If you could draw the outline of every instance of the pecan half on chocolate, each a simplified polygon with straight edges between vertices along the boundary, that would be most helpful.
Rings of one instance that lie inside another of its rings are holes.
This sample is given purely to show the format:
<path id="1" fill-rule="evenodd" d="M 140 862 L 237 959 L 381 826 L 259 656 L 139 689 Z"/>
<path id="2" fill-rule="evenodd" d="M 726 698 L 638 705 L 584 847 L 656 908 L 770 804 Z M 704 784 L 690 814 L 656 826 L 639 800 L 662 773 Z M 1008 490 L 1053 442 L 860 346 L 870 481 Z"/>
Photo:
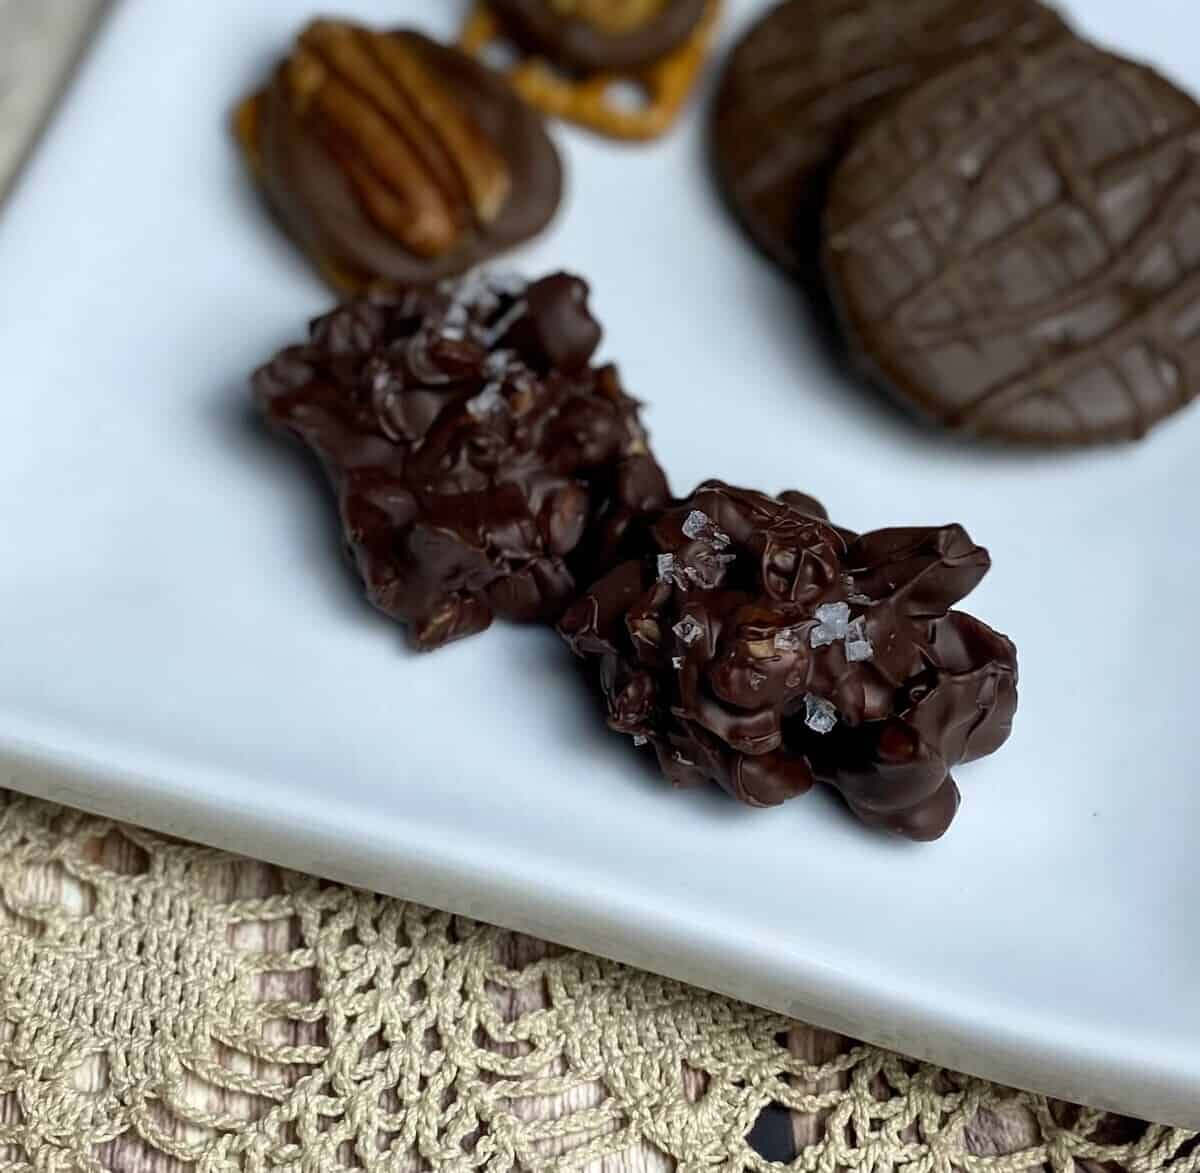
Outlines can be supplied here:
<path id="1" fill-rule="evenodd" d="M 521 101 L 500 77 L 458 51 L 410 31 L 382 32 L 322 19 L 304 29 L 290 57 L 279 66 L 268 89 L 244 107 L 238 119 L 242 140 L 270 199 L 284 221 L 338 288 L 358 292 L 377 280 L 400 283 L 430 281 L 455 274 L 539 232 L 552 217 L 561 196 L 561 165 L 538 114 Z"/>
<path id="2" fill-rule="evenodd" d="M 637 528 L 636 556 L 621 563 L 589 588 L 564 616 L 559 629 L 577 654 L 595 663 L 610 727 L 654 748 L 666 778 L 684 788 L 711 781 L 753 807 L 774 805 L 805 792 L 817 781 L 834 786 L 861 820 L 915 840 L 935 839 L 945 832 L 959 805 L 951 767 L 993 752 L 1008 738 L 1016 705 L 1016 653 L 1010 642 L 970 615 L 951 609 L 983 578 L 991 561 L 960 527 L 880 530 L 860 536 L 831 525 L 817 501 L 796 493 L 777 498 L 711 481 Z"/>
<path id="3" fill-rule="evenodd" d="M 622 553 L 630 522 L 670 500 L 665 478 L 648 449 L 635 402 L 623 392 L 614 367 L 590 365 L 601 331 L 588 311 L 585 284 L 558 273 L 530 285 L 513 278 L 470 278 L 460 283 L 379 293 L 349 303 L 313 323 L 307 343 L 286 349 L 253 377 L 255 398 L 270 423 L 302 440 L 319 457 L 336 492 L 347 548 L 376 607 L 409 625 L 417 648 L 430 649 L 485 629 L 496 615 L 521 621 L 555 621 L 576 591 L 576 577 L 589 578 Z"/>

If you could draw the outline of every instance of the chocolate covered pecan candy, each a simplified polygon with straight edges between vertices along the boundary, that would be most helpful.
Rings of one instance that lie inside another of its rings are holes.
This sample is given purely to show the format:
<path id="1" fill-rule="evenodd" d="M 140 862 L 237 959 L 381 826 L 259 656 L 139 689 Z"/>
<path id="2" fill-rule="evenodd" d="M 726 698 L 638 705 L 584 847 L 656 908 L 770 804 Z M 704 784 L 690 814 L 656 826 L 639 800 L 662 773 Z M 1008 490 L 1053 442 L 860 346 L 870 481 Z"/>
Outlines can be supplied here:
<path id="1" fill-rule="evenodd" d="M 860 536 L 830 524 L 818 503 L 798 493 L 778 499 L 713 481 L 639 525 L 628 558 L 591 586 L 563 617 L 559 628 L 578 655 L 595 662 L 611 728 L 653 746 L 664 774 L 679 787 L 713 781 L 750 806 L 770 806 L 807 791 L 817 780 L 836 787 L 860 819 L 913 839 L 933 839 L 944 833 L 959 804 L 951 768 L 997 749 L 1008 736 L 1016 703 L 1016 658 L 1011 642 L 953 606 L 977 584 L 991 563 L 961 527 L 882 530 Z"/>
<path id="2" fill-rule="evenodd" d="M 504 80 L 460 52 L 410 31 L 377 31 L 337 21 L 318 20 L 303 30 L 290 57 L 279 66 L 268 89 L 244 106 L 239 117 L 240 136 L 279 216 L 339 288 L 357 292 L 376 280 L 399 282 L 431 281 L 456 273 L 538 232 L 552 216 L 561 194 L 561 165 L 537 115 L 509 90 Z"/>
<path id="3" fill-rule="evenodd" d="M 576 591 L 576 577 L 596 574 L 622 549 L 631 520 L 665 504 L 669 496 L 664 477 L 649 452 L 635 402 L 623 392 L 614 367 L 590 364 L 601 333 L 587 306 L 585 284 L 561 273 L 528 285 L 516 279 L 476 278 L 439 288 L 415 287 L 353 301 L 314 323 L 308 342 L 285 350 L 254 377 L 255 397 L 270 423 L 300 438 L 320 458 L 336 492 L 347 546 L 375 606 L 410 625 L 416 646 L 427 650 L 486 628 L 496 615 L 516 620 L 554 621 Z"/>

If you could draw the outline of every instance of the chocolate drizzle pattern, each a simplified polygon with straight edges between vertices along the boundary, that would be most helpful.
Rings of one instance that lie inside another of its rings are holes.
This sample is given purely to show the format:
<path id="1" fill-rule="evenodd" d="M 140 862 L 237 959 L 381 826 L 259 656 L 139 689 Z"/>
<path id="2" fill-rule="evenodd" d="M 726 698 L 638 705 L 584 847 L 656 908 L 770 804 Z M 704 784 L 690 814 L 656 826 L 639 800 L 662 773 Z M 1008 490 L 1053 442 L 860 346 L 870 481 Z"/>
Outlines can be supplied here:
<path id="1" fill-rule="evenodd" d="M 947 426 L 987 437 L 1041 444 L 1079 444 L 1134 439 L 1194 398 L 1200 385 L 1200 106 L 1153 71 L 1075 40 L 1064 40 L 1035 55 L 1001 51 L 979 54 L 902 99 L 858 139 L 834 177 L 828 205 L 826 261 L 843 316 L 873 375 L 904 400 Z"/>
<path id="2" fill-rule="evenodd" d="M 717 169 L 730 202 L 752 236 L 767 254 L 789 271 L 816 276 L 821 207 L 830 170 L 850 141 L 851 132 L 883 107 L 888 100 L 991 43 L 1030 48 L 1066 35 L 1066 26 L 1056 12 L 1032 0 L 784 0 L 749 30 L 730 56 L 714 107 L 713 136 Z"/>
<path id="3" fill-rule="evenodd" d="M 527 286 L 521 280 L 475 277 L 435 289 L 416 287 L 352 301 L 313 323 L 307 343 L 284 350 L 254 377 L 254 396 L 269 422 L 305 442 L 320 459 L 335 490 L 346 543 L 374 605 L 410 625 L 417 648 L 432 649 L 487 628 L 494 616 L 553 622 L 575 593 L 576 576 L 596 574 L 598 561 L 616 555 L 630 520 L 668 500 L 666 481 L 648 449 L 635 401 L 623 392 L 615 368 L 590 364 L 601 330 L 587 309 L 587 286 L 576 278 L 557 273 Z"/>
<path id="4" fill-rule="evenodd" d="M 594 665 L 611 728 L 653 747 L 664 775 L 678 787 L 715 782 L 735 798 L 754 806 L 772 806 L 807 791 L 817 781 L 834 786 L 862 821 L 915 840 L 935 839 L 946 831 L 960 801 L 951 768 L 993 752 L 1008 738 L 1016 705 L 1016 653 L 1009 640 L 954 606 L 978 584 L 991 562 L 960 526 L 924 529 L 886 529 L 858 535 L 830 524 L 820 504 L 801 494 L 767 495 L 711 481 L 638 526 L 635 553 L 593 584 L 562 618 L 559 630 L 576 653 Z"/>

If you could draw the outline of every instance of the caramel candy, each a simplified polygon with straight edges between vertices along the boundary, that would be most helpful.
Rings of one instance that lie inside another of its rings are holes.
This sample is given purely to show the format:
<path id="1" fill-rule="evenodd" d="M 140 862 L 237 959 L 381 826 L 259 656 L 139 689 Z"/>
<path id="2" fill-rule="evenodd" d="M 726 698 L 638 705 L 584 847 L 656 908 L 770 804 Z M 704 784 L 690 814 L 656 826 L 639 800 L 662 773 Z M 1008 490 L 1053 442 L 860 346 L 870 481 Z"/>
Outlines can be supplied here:
<path id="1" fill-rule="evenodd" d="M 265 93 L 251 100 L 239 113 L 238 131 L 269 197 L 285 223 L 339 289 L 356 293 L 377 280 L 400 282 L 430 281 L 455 274 L 539 232 L 553 215 L 561 195 L 561 166 L 538 116 L 508 89 L 502 78 L 457 51 L 409 31 L 381 32 L 323 19 L 307 27 Z"/>
<path id="2" fill-rule="evenodd" d="M 950 769 L 996 750 L 1008 737 L 1016 705 L 1016 654 L 1011 642 L 968 614 L 951 609 L 983 578 L 991 561 L 960 527 L 880 530 L 860 536 L 831 525 L 817 502 L 798 493 L 777 498 L 712 481 L 634 529 L 624 547 L 635 554 L 592 585 L 564 615 L 559 629 L 577 654 L 594 664 L 611 728 L 653 748 L 665 777 L 681 788 L 712 782 L 751 806 L 771 806 L 808 791 L 817 780 L 836 788 L 859 819 L 914 840 L 935 839 L 946 831 L 960 799 Z"/>

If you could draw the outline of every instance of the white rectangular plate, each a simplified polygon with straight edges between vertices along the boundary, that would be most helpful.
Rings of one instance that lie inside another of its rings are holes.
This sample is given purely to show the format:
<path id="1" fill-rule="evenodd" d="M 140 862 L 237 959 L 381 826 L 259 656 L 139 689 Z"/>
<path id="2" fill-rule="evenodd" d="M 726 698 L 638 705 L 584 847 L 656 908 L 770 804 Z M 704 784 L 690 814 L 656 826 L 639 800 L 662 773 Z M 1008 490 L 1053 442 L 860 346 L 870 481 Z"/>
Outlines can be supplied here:
<path id="1" fill-rule="evenodd" d="M 1200 969 L 1198 749 L 1200 407 L 1131 448 L 1037 456 L 980 450 L 911 425 L 826 367 L 787 284 L 750 248 L 721 205 L 705 161 L 702 102 L 664 143 L 625 147 L 561 129 L 570 195 L 553 229 L 513 260 L 531 274 L 562 266 L 584 273 L 629 388 L 644 400 L 657 451 L 680 490 L 712 475 L 766 489 L 803 487 L 852 528 L 961 520 L 992 552 L 996 568 L 968 605 L 1019 643 L 1023 702 L 1010 746 L 961 774 L 964 808 L 944 842 L 918 848 L 864 832 L 825 794 L 756 814 L 712 794 L 672 794 L 603 723 L 552 633 L 504 627 L 423 659 L 361 601 L 338 557 L 332 514 L 312 467 L 259 430 L 248 411 L 245 376 L 330 301 L 303 261 L 266 218 L 227 135 L 230 104 L 262 77 L 311 7 L 304 0 L 123 0 L 108 22 L 55 127 L 0 222 L 0 747 L 11 786 L 581 946 L 978 1074 L 1168 1121 L 1200 1125 Z M 1181 0 L 1076 0 L 1081 25 L 1200 90 L 1200 19 Z M 341 9 L 450 34 L 460 4 L 354 0 Z M 761 6 L 732 3 L 727 38 Z"/>

